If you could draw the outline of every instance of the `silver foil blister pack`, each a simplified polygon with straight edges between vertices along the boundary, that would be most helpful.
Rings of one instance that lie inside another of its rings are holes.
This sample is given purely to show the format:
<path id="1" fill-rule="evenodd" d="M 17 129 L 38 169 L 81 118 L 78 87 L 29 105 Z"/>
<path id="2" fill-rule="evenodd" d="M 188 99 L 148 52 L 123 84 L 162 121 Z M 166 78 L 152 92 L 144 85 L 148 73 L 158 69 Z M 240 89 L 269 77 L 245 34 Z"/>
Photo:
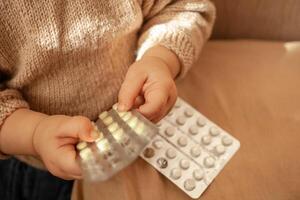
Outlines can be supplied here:
<path id="1" fill-rule="evenodd" d="M 192 198 L 199 198 L 200 196 L 223 168 L 240 147 L 240 142 L 224 130 L 208 119 L 180 98 L 178 98 L 176 104 L 166 117 L 158 123 L 159 132 L 146 147 L 141 156 L 145 160 Z"/>
<path id="2" fill-rule="evenodd" d="M 158 131 L 157 127 L 136 111 L 118 112 L 115 105 L 111 110 L 103 112 L 99 115 L 99 119 L 94 124 L 94 131 L 100 136 L 96 141 L 91 143 L 84 142 L 80 142 L 76 145 L 79 152 L 80 161 L 83 171 L 85 179 L 92 181 L 103 181 L 108 179 L 131 163 L 135 160 Z"/>

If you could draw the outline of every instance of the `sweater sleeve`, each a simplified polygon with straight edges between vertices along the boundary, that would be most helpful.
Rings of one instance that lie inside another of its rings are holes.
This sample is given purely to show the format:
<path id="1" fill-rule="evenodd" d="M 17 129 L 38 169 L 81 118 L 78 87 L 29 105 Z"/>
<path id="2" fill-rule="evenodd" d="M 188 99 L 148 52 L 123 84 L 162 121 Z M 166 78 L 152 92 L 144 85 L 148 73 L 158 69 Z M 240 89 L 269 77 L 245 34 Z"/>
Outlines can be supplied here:
<path id="1" fill-rule="evenodd" d="M 179 78 L 183 77 L 196 60 L 197 59 L 203 45 L 210 35 L 215 19 L 215 6 L 208 0 L 156 0 L 158 1 L 150 0 L 144 0 L 141 4 L 144 19 L 144 23 L 140 35 L 138 43 L 137 60 L 141 58 L 144 53 L 150 48 L 156 45 L 161 45 L 173 51 L 178 57 L 181 64 L 181 68 Z"/>
<path id="2" fill-rule="evenodd" d="M 0 128 L 1 128 L 6 118 L 10 115 L 16 110 L 20 108 L 27 108 L 29 107 L 27 103 L 22 97 L 21 93 L 18 90 L 6 88 L 4 85 L 4 81 L 0 82 Z M 6 158 L 7 156 L 0 151 L 0 159 Z M 1 74 L 3 78 L 3 75 L 0 71 L 0 75 L 1 77 Z M 0 150 L 1 148 L 1 140 L 0 142 Z"/>

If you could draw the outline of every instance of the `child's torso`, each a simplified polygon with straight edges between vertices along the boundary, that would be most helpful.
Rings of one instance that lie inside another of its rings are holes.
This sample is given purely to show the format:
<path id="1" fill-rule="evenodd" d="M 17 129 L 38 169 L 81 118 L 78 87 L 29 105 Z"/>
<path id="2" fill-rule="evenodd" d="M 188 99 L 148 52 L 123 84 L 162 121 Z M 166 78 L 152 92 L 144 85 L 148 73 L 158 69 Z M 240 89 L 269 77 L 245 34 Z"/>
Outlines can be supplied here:
<path id="1" fill-rule="evenodd" d="M 109 1 L 100 0 L 38 1 L 12 0 L 0 2 L 0 34 L 0 70 L 10 75 L 6 86 L 20 90 L 32 109 L 50 114 L 84 115 L 94 119 L 101 110 L 111 106 L 117 99 L 118 90 L 129 65 L 134 61 L 137 39 L 137 33 L 142 23 L 142 15 L 139 4 L 134 1 L 121 1 L 117 0 Z"/>

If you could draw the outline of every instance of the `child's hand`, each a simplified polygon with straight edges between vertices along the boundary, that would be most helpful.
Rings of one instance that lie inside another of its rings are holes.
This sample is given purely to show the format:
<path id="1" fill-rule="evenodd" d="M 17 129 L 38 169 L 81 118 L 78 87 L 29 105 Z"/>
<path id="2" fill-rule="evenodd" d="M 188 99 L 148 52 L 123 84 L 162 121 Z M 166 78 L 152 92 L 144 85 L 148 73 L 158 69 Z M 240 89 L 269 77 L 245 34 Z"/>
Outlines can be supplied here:
<path id="1" fill-rule="evenodd" d="M 139 111 L 149 119 L 155 122 L 159 121 L 171 108 L 175 102 L 177 97 L 177 93 L 176 86 L 174 82 L 172 72 L 167 64 L 161 59 L 159 57 L 149 56 L 150 57 L 145 57 L 130 66 L 120 90 L 119 94 L 119 98 L 118 109 L 122 111 L 128 110 L 133 107 L 138 107 Z"/>
<path id="2" fill-rule="evenodd" d="M 66 179 L 78 179 L 82 178 L 81 170 L 79 164 L 76 159 L 76 154 L 75 145 L 79 140 L 88 141 L 90 142 L 96 139 L 97 137 L 94 132 L 92 132 L 93 127 L 91 121 L 87 118 L 79 116 L 75 117 L 71 117 L 62 115 L 55 115 L 44 118 L 37 126 L 33 136 L 33 145 L 37 154 L 40 156 L 48 170 L 54 175 L 61 178 Z"/>

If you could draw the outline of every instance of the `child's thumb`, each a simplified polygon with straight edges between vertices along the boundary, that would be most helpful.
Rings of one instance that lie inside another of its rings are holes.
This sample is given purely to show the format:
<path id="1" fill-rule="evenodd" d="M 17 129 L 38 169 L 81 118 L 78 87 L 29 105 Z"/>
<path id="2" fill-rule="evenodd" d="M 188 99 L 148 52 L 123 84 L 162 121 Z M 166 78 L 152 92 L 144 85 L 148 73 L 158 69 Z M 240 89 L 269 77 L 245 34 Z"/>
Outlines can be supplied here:
<path id="1" fill-rule="evenodd" d="M 80 140 L 84 141 L 91 142 L 98 138 L 99 136 L 97 132 L 95 130 L 94 132 L 94 127 L 92 123 L 88 118 L 81 116 L 74 116 L 76 117 L 72 117 L 69 121 L 66 122 L 62 128 L 63 136 L 68 137 L 78 138 Z"/>

